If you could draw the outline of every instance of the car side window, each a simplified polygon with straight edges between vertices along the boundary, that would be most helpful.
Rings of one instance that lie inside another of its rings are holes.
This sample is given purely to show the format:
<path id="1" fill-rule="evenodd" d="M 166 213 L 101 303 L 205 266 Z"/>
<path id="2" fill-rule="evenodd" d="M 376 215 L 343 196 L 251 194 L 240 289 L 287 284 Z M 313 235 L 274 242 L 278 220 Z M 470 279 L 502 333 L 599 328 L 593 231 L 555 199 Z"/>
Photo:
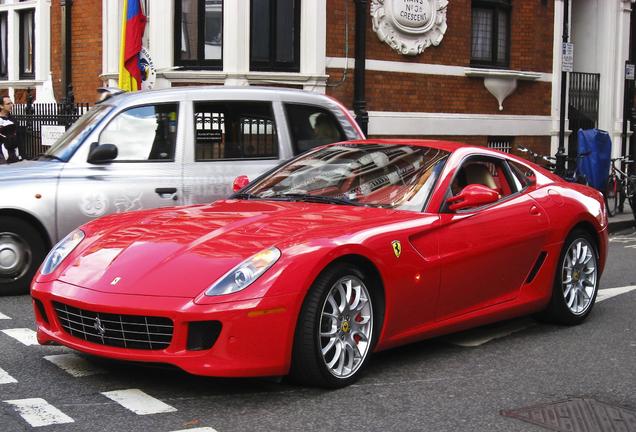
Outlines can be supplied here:
<path id="1" fill-rule="evenodd" d="M 458 170 L 451 184 L 451 197 L 460 193 L 462 189 L 471 184 L 480 184 L 488 187 L 498 192 L 501 198 L 503 198 L 520 190 L 513 184 L 511 185 L 504 162 L 496 158 L 481 157 L 479 158 L 472 158 L 464 161 Z"/>
<path id="2" fill-rule="evenodd" d="M 271 102 L 253 102 L 235 101 L 211 102 L 195 102 L 194 109 L 195 161 L 203 161 L 233 159 L 278 159 L 278 138 L 275 120 Z"/>
<path id="3" fill-rule="evenodd" d="M 519 163 L 512 161 L 508 161 L 511 170 L 513 182 L 519 191 L 524 189 L 533 183 L 534 183 L 535 174 L 532 170 Z"/>
<path id="4" fill-rule="evenodd" d="M 174 161 L 178 120 L 178 103 L 173 103 L 140 106 L 128 109 L 115 116 L 100 134 L 98 144 L 113 144 L 117 146 L 118 155 L 114 162 Z"/>
<path id="5" fill-rule="evenodd" d="M 312 148 L 322 145 L 345 140 L 347 139 L 339 123 L 333 114 L 328 110 L 324 108 L 310 105 L 285 103 L 285 109 L 290 131 L 293 150 L 295 155 L 299 154 Z"/>

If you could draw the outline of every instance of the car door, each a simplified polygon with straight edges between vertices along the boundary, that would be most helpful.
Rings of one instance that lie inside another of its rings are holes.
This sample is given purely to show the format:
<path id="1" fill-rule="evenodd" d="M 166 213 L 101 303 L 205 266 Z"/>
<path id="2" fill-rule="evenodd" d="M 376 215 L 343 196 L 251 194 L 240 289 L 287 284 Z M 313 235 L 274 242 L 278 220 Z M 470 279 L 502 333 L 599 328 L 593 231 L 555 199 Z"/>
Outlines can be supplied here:
<path id="1" fill-rule="evenodd" d="M 232 182 L 238 175 L 245 175 L 252 180 L 292 156 L 285 146 L 281 146 L 282 138 L 277 113 L 278 109 L 271 100 L 193 100 L 191 116 L 194 120 L 188 132 L 191 137 L 185 150 L 183 175 L 184 203 L 205 203 L 229 196 L 232 192 Z"/>
<path id="2" fill-rule="evenodd" d="M 58 237 L 63 236 L 82 223 L 105 214 L 176 205 L 181 203 L 181 156 L 177 149 L 179 121 L 179 104 L 175 102 L 145 104 L 128 108 L 114 115 L 100 131 L 91 147 L 103 144 L 114 144 L 118 150 L 116 158 L 103 163 L 88 163 L 87 159 L 90 149 L 78 151 L 71 162 L 64 168 L 58 185 L 57 208 L 57 219 Z M 83 146 L 89 146 L 87 141 Z"/>
<path id="3" fill-rule="evenodd" d="M 498 191 L 502 197 L 490 205 L 453 212 L 444 207 L 440 216 L 440 261 L 442 269 L 439 309 L 439 319 L 450 318 L 514 299 L 539 256 L 547 236 L 548 218 L 544 211 L 527 193 L 527 189 L 512 178 L 513 174 L 503 159 L 484 157 L 466 159 L 456 173 L 455 178 L 448 189 L 447 196 L 455 195 L 467 184 L 481 183 Z M 477 163 L 491 176 L 487 181 L 466 179 L 464 169 Z"/>

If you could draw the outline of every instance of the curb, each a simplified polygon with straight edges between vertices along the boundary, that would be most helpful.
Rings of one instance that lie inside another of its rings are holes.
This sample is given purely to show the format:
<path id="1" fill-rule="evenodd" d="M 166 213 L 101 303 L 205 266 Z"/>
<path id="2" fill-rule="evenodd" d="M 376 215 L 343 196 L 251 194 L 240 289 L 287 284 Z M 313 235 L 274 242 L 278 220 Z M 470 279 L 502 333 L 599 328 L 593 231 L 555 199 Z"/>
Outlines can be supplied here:
<path id="1" fill-rule="evenodd" d="M 628 219 L 618 220 L 612 221 L 611 218 L 608 224 L 608 229 L 609 233 L 613 233 L 635 227 L 635 222 L 633 218 Z"/>

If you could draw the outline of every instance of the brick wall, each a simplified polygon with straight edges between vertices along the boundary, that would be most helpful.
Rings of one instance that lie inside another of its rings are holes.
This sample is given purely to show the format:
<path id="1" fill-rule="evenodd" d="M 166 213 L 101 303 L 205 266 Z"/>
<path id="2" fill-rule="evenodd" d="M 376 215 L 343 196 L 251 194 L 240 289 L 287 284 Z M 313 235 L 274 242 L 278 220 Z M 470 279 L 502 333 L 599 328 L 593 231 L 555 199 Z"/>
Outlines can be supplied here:
<path id="1" fill-rule="evenodd" d="M 503 113 L 499 111 L 496 99 L 485 89 L 482 78 L 477 78 L 366 71 L 366 97 L 368 110 L 500 114 L 535 115 L 550 115 L 551 95 L 551 83 L 531 81 L 518 81 L 517 90 L 505 100 Z M 510 69 L 550 73 L 552 65 L 553 21 L 553 2 L 549 1 L 545 3 L 538 1 L 514 1 L 511 13 L 511 50 Z M 372 28 L 372 17 L 367 14 L 367 59 L 412 63 L 435 64 L 470 67 L 471 21 L 471 0 L 452 0 L 447 7 L 447 31 L 440 45 L 428 48 L 419 56 L 402 56 L 379 40 Z M 345 9 L 344 2 L 337 0 L 327 0 L 327 57 L 344 57 L 344 37 Z M 353 71 L 349 71 L 347 79 L 343 84 L 327 88 L 327 93 L 341 100 L 346 106 L 351 107 L 353 98 Z M 355 16 L 354 4 L 349 4 L 349 58 L 354 58 Z M 342 76 L 342 69 L 329 69 L 329 82 L 337 82 Z"/>
<path id="2" fill-rule="evenodd" d="M 102 0 L 83 0 L 73 2 L 72 9 L 72 84 L 76 102 L 94 102 L 98 97 L 96 89 L 104 84 L 98 77 L 102 72 Z M 60 0 L 51 0 L 51 67 L 53 78 L 54 95 L 59 102 L 65 95 L 65 90 L 61 88 L 61 76 L 63 61 L 62 56 L 61 13 Z"/>

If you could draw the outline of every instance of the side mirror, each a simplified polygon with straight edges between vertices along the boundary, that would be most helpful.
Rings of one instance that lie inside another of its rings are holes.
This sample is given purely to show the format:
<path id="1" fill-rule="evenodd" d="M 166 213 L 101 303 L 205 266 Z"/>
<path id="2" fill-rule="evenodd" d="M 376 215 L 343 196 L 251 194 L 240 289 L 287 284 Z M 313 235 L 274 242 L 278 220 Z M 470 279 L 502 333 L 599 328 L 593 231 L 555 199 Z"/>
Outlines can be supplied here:
<path id="1" fill-rule="evenodd" d="M 449 198 L 446 202 L 450 211 L 454 211 L 477 207 L 493 203 L 500 199 L 500 194 L 496 191 L 486 186 L 479 184 L 472 184 L 465 187 L 459 194 Z"/>
<path id="2" fill-rule="evenodd" d="M 236 177 L 233 182 L 232 188 L 234 193 L 235 193 L 242 189 L 249 184 L 249 179 L 246 175 L 243 175 Z"/>
<path id="3" fill-rule="evenodd" d="M 102 145 L 91 146 L 91 150 L 88 156 L 87 162 L 94 164 L 98 164 L 110 162 L 116 158 L 118 154 L 118 148 L 113 144 L 100 144 Z"/>

